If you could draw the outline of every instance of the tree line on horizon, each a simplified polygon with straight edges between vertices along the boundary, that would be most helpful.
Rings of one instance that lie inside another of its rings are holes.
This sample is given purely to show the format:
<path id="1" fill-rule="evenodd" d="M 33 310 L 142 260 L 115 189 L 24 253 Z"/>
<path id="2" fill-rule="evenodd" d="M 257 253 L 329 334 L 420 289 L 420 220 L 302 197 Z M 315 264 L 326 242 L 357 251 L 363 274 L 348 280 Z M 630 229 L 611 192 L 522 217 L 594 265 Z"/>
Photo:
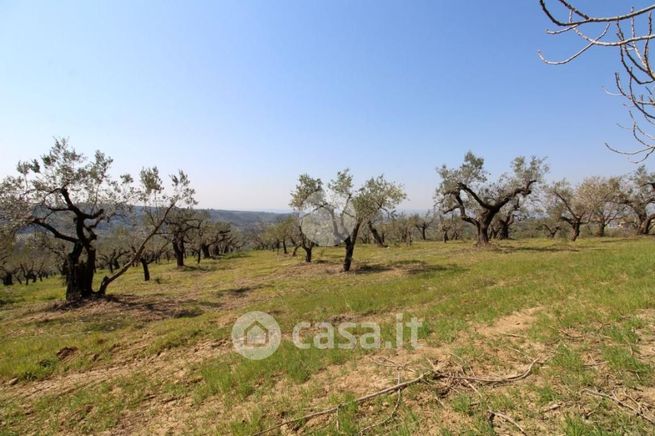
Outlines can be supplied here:
<path id="1" fill-rule="evenodd" d="M 382 247 L 398 244 L 411 244 L 415 239 L 444 241 L 473 238 L 478 246 L 488 245 L 492 239 L 508 239 L 512 237 L 559 236 L 576 240 L 585 228 L 602 238 L 608 231 L 649 235 L 655 220 L 655 175 L 641 165 L 628 175 L 617 177 L 588 177 L 575 186 L 565 180 L 549 182 L 544 179 L 548 171 L 545 159 L 518 157 L 512 161 L 510 171 L 494 177 L 485 170 L 484 159 L 469 152 L 459 167 L 438 167 L 440 182 L 435 191 L 435 208 L 423 214 L 403 214 L 396 209 L 407 196 L 401 184 L 387 180 L 382 174 L 356 186 L 350 170 L 341 170 L 329 183 L 302 173 L 291 195 L 290 204 L 295 212 L 276 223 L 258 226 L 241 231 L 224 222 L 213 220 L 206 211 L 196 209 L 195 192 L 187 175 L 181 170 L 164 183 L 156 167 L 142 169 L 136 178 L 127 174 L 115 178 L 110 175 L 111 159 L 99 151 L 90 159 L 76 152 L 65 139 L 57 139 L 50 151 L 39 159 L 18 163 L 16 176 L 4 177 L 0 186 L 0 277 L 5 285 L 26 284 L 55 275 L 63 277 L 66 287 L 66 301 L 75 302 L 105 295 L 110 284 L 119 278 L 131 267 L 142 266 L 144 280 L 150 280 L 149 263 L 174 261 L 182 269 L 190 255 L 196 263 L 245 249 L 271 249 L 295 256 L 299 250 L 303 250 L 305 262 L 312 262 L 315 243 L 303 233 L 301 215 L 308 202 L 317 202 L 326 193 L 339 196 L 348 202 L 352 227 L 339 244 L 344 248 L 343 271 L 351 270 L 357 243 L 372 243 Z M 103 275 L 96 290 L 93 279 L 100 271 Z"/>
<path id="2" fill-rule="evenodd" d="M 655 173 L 649 173 L 643 164 L 630 174 L 614 177 L 591 176 L 575 186 L 565 179 L 549 183 L 544 180 L 548 170 L 545 159 L 517 157 L 511 163 L 512 171 L 494 178 L 484 169 L 484 159 L 470 152 L 465 155 L 464 162 L 457 168 L 441 167 L 437 169 L 441 182 L 435 191 L 435 207 L 424 214 L 399 213 L 395 208 L 406 197 L 401 185 L 386 181 L 383 176 L 369 179 L 358 191 L 348 191 L 348 196 L 363 202 L 367 207 L 355 206 L 356 225 L 352 241 L 346 241 L 343 270 L 349 271 L 355 242 L 374 243 L 382 248 L 392 244 L 411 244 L 415 240 L 441 240 L 474 239 L 479 247 L 488 245 L 491 239 L 508 239 L 515 234 L 524 237 L 544 236 L 548 238 L 567 237 L 575 242 L 585 228 L 589 235 L 604 237 L 610 228 L 614 233 L 644 235 L 650 234 L 655 220 Z M 311 262 L 314 243 L 305 236 L 296 217 L 290 217 L 264 229 L 255 236 L 256 247 L 296 254 L 301 247 L 305 252 L 305 262 Z M 304 200 L 323 188 L 322 180 L 302 174 L 291 197 L 290 206 L 300 213 Z M 345 176 L 350 187 L 353 179 L 347 170 L 339 172 L 330 185 L 339 184 Z"/>

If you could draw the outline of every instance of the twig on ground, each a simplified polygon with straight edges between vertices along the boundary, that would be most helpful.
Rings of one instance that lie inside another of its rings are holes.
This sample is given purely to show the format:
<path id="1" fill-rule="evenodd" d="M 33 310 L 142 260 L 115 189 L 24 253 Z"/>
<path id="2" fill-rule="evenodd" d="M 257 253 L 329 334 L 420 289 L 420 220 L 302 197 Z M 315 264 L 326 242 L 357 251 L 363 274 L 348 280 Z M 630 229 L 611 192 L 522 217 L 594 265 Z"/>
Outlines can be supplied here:
<path id="1" fill-rule="evenodd" d="M 555 410 L 559 409 L 561 406 L 561 404 L 557 403 L 555 403 L 542 409 L 542 413 L 544 413 Z"/>
<path id="2" fill-rule="evenodd" d="M 563 329 L 558 329 L 560 330 L 555 330 L 567 337 L 574 340 L 580 340 L 585 339 L 585 336 L 583 335 L 578 335 L 572 334 Z"/>
<path id="3" fill-rule="evenodd" d="M 489 411 L 489 415 L 488 419 L 491 426 L 493 427 L 493 421 L 496 416 L 508 422 L 514 426 L 519 430 L 521 434 L 525 435 L 527 434 L 523 428 L 515 421 L 510 417 L 501 413 L 490 410 Z"/>
<path id="4" fill-rule="evenodd" d="M 609 395 L 605 393 L 588 389 L 583 389 L 582 393 L 583 392 L 595 396 L 607 399 L 612 401 L 619 406 L 630 410 L 637 416 L 642 418 L 651 424 L 655 426 L 655 419 L 652 418 L 644 414 L 642 410 L 636 409 L 627 403 L 617 398 L 616 395 Z"/>
<path id="5" fill-rule="evenodd" d="M 504 336 L 518 338 L 525 339 L 529 339 L 527 336 L 518 334 L 508 333 L 503 333 L 500 335 Z"/>
<path id="6" fill-rule="evenodd" d="M 454 376 L 455 379 L 471 381 L 475 381 L 480 383 L 493 384 L 498 384 L 517 381 L 525 378 L 530 375 L 534 366 L 539 360 L 535 358 L 531 363 L 527 369 L 522 373 L 515 375 L 505 377 L 493 378 L 486 378 L 467 376 Z"/>
<path id="7" fill-rule="evenodd" d="M 519 349 L 511 347 L 506 347 L 506 348 L 519 354 L 525 357 L 532 359 L 534 359 L 534 357 Z"/>
<path id="8" fill-rule="evenodd" d="M 410 386 L 423 382 L 428 382 L 434 379 L 441 379 L 458 380 L 466 382 L 471 386 L 470 382 L 474 381 L 487 384 L 499 384 L 512 382 L 524 379 L 530 375 L 535 365 L 539 360 L 535 359 L 524 372 L 512 376 L 496 378 L 485 378 L 466 376 L 460 376 L 452 374 L 442 373 L 436 370 L 433 370 L 423 373 L 417 377 L 409 380 L 363 396 L 351 401 L 339 404 L 335 406 L 319 411 L 308 414 L 298 418 L 287 420 L 262 431 L 255 433 L 254 436 L 263 435 L 287 425 L 304 422 L 317 417 L 337 412 L 342 407 L 348 404 L 359 404 L 389 393 L 399 392 Z M 495 414 L 504 419 L 508 419 L 505 415 Z"/>
<path id="9" fill-rule="evenodd" d="M 481 398 L 482 398 L 482 396 L 478 389 L 468 380 L 464 380 L 467 385 Z"/>
<path id="10" fill-rule="evenodd" d="M 391 413 L 388 417 L 381 421 L 368 426 L 361 430 L 360 434 L 363 434 L 372 429 L 376 427 L 382 426 L 393 419 L 397 412 L 399 408 L 401 402 L 402 396 L 402 390 L 397 390 L 397 399 L 394 407 Z M 401 376 L 399 371 L 398 374 L 397 384 L 401 384 Z"/>
<path id="11" fill-rule="evenodd" d="M 410 363 L 399 363 L 387 357 L 383 356 L 380 358 L 390 364 L 386 364 L 383 362 L 381 362 L 374 358 L 373 357 L 369 357 L 370 360 L 377 365 L 388 368 L 392 368 L 406 370 L 416 373 L 419 372 L 415 369 L 410 367 Z"/>
<path id="12" fill-rule="evenodd" d="M 415 378 L 402 383 L 399 383 L 376 392 L 358 398 L 351 402 L 342 403 L 336 406 L 316 412 L 297 418 L 285 421 L 278 424 L 265 430 L 255 433 L 255 436 L 265 434 L 284 426 L 291 424 L 308 420 L 320 416 L 333 413 L 345 405 L 353 403 L 358 404 L 386 394 L 402 390 L 410 386 L 421 382 L 431 375 L 436 375 L 432 372 L 426 372 Z"/>

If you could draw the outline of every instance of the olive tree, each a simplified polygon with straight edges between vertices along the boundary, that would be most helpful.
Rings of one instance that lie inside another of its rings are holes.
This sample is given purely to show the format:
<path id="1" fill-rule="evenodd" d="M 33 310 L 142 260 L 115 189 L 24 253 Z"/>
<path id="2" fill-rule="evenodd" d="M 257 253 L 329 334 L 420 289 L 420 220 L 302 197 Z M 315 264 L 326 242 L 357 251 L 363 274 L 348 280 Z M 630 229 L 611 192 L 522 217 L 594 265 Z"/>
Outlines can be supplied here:
<path id="1" fill-rule="evenodd" d="M 189 186 L 189 180 L 183 172 L 171 177 L 172 191 L 167 193 L 155 168 L 141 170 L 138 185 L 129 174 L 114 178 L 110 173 L 112 159 L 98 150 L 91 160 L 74 150 L 65 139 L 56 139 L 54 145 L 46 155 L 28 162 L 19 162 L 17 167 L 18 175 L 6 177 L 1 183 L 0 198 L 0 208 L 8 217 L 1 225 L 13 228 L 30 228 L 50 233 L 53 237 L 66 243 L 69 250 L 66 257 L 66 300 L 77 301 L 94 296 L 104 295 L 109 284 L 122 275 L 139 256 L 148 240 L 159 230 L 165 218 L 173 207 L 192 198 L 193 191 Z M 150 230 L 130 262 L 110 275 L 103 278 L 98 291 L 93 291 L 93 282 L 96 266 L 96 246 L 99 235 L 98 228 L 119 216 L 126 216 L 131 213 L 133 204 L 139 202 L 150 205 L 158 210 L 158 219 L 151 222 Z"/>
<path id="2" fill-rule="evenodd" d="M 0 230 L 0 271 L 2 274 L 2 281 L 5 286 L 9 286 L 13 284 L 13 266 L 11 260 L 15 242 L 15 237 L 14 233 L 10 231 L 10 229 L 5 228 Z"/>
<path id="3" fill-rule="evenodd" d="M 617 203 L 627 208 L 629 212 L 633 215 L 636 221 L 637 233 L 644 235 L 649 234 L 652 224 L 655 220 L 655 173 L 649 173 L 643 164 L 637 168 L 632 174 L 621 179 L 616 198 Z"/>
<path id="4" fill-rule="evenodd" d="M 544 231 L 546 235 L 549 239 L 554 239 L 561 230 L 561 227 L 558 220 L 553 221 L 546 218 L 544 218 L 538 221 L 538 228 Z"/>
<path id="5" fill-rule="evenodd" d="M 186 249 L 187 244 L 191 243 L 194 233 L 199 230 L 206 216 L 191 208 L 190 204 L 188 207 L 174 207 L 164 220 L 161 233 L 170 243 L 174 253 L 177 267 L 181 268 L 185 266 Z"/>
<path id="6" fill-rule="evenodd" d="M 144 281 L 150 281 L 150 272 L 149 265 L 154 262 L 158 262 L 167 251 L 171 243 L 160 235 L 156 235 L 149 240 L 143 249 L 139 261 L 142 267 Z M 130 245 L 132 252 L 136 253 L 139 248 L 138 241 L 143 239 L 143 235 L 147 230 L 141 227 L 136 229 L 137 233 L 133 235 L 135 238 L 135 242 Z"/>
<path id="7" fill-rule="evenodd" d="M 564 180 L 552 184 L 548 189 L 548 204 L 547 208 L 550 214 L 557 217 L 559 221 L 567 223 L 572 229 L 571 241 L 576 241 L 580 234 L 582 224 L 588 224 L 591 218 L 591 211 L 589 205 L 582 197 L 579 187 L 572 187 L 568 181 Z"/>
<path id="8" fill-rule="evenodd" d="M 435 222 L 437 218 L 433 211 L 429 210 L 423 215 L 415 214 L 410 217 L 412 223 L 419 233 L 423 241 L 426 241 L 428 238 L 428 231 Z"/>
<path id="9" fill-rule="evenodd" d="M 289 204 L 298 214 L 309 208 L 321 207 L 321 194 L 323 190 L 323 183 L 320 178 L 313 178 L 306 174 L 299 175 L 298 182 L 294 190 L 291 194 L 291 199 Z M 298 242 L 305 252 L 305 262 L 310 263 L 312 260 L 312 252 L 316 244 L 303 233 L 302 228 L 302 221 L 300 218 L 297 223 L 299 231 L 297 235 Z"/>
<path id="10" fill-rule="evenodd" d="M 232 230 L 229 223 L 209 220 L 207 215 L 207 219 L 202 221 L 193 238 L 193 241 L 196 247 L 198 263 L 200 263 L 201 258 L 210 259 L 222 253 L 224 244 L 232 242 Z"/>
<path id="11" fill-rule="evenodd" d="M 445 243 L 451 240 L 458 240 L 464 232 L 464 225 L 466 222 L 458 218 L 455 213 L 444 214 L 439 211 L 435 211 L 436 227 L 439 233 L 441 231 L 441 240 Z"/>
<path id="12" fill-rule="evenodd" d="M 377 177 L 368 179 L 360 188 L 354 189 L 353 178 L 348 169 L 339 172 L 329 185 L 330 189 L 352 204 L 354 212 L 354 225 L 351 232 L 344 240 L 345 250 L 343 265 L 343 271 L 350 271 L 358 235 L 361 225 L 371 220 L 383 211 L 389 214 L 407 197 L 401 185 L 388 181 L 381 175 Z"/>
<path id="13" fill-rule="evenodd" d="M 606 228 L 619 218 L 623 213 L 624 208 L 620 203 L 616 201 L 620 193 L 619 179 L 613 178 L 608 178 L 593 176 L 584 179 L 578 188 L 578 195 L 581 201 L 586 207 L 589 213 L 589 222 L 597 226 L 596 236 L 604 237 Z"/>
<path id="14" fill-rule="evenodd" d="M 521 208 L 520 198 L 518 197 L 503 206 L 492 222 L 490 233 L 496 238 L 502 240 L 510 239 L 510 228 L 516 221 Z"/>
<path id="15" fill-rule="evenodd" d="M 417 229 L 416 220 L 416 216 L 412 215 L 407 215 L 403 213 L 398 214 L 392 214 L 389 218 L 388 223 L 392 239 L 397 243 L 405 244 L 411 246 L 413 242 L 413 232 Z"/>
<path id="16" fill-rule="evenodd" d="M 535 184 L 541 181 L 548 169 L 543 158 L 533 157 L 529 159 L 518 157 L 512 161 L 512 173 L 504 174 L 494 181 L 489 181 L 489 175 L 484 168 L 484 159 L 470 152 L 465 155 L 463 164 L 457 168 L 449 168 L 445 165 L 437 170 L 442 182 L 437 189 L 435 198 L 444 213 L 459 212 L 459 217 L 464 221 L 474 225 L 477 231 L 477 245 L 485 245 L 489 244 L 489 229 L 496 215 L 509 203 L 520 197 L 526 197 L 532 193 Z"/>
<path id="17" fill-rule="evenodd" d="M 8 277 L 15 278 L 20 284 L 29 285 L 30 281 L 34 283 L 38 280 L 43 280 L 56 272 L 56 260 L 54 254 L 47 250 L 44 250 L 40 243 L 40 239 L 39 235 L 31 234 L 24 234 L 16 240 L 9 261 L 4 270 Z M 14 280 L 7 280 L 11 282 Z"/>
<path id="18" fill-rule="evenodd" d="M 102 268 L 107 269 L 112 273 L 120 268 L 122 261 L 133 251 L 129 248 L 134 235 L 127 227 L 120 226 L 115 228 L 110 232 L 100 239 L 96 245 L 98 265 Z"/>
<path id="19" fill-rule="evenodd" d="M 274 248 L 278 251 L 282 248 L 284 255 L 289 254 L 289 245 L 294 246 L 294 254 L 296 248 L 300 243 L 298 236 L 298 224 L 295 217 L 287 217 L 269 225 L 266 229 L 266 239 L 270 240 Z"/>

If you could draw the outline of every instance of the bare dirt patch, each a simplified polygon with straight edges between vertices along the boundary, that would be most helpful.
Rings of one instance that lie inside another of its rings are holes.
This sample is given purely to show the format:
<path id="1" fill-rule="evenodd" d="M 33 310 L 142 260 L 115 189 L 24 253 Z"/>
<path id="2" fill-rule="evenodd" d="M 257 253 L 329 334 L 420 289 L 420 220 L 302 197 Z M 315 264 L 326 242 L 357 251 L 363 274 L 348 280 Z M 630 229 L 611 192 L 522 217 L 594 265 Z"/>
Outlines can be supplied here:
<path id="1" fill-rule="evenodd" d="M 497 320 L 491 325 L 485 326 L 476 326 L 475 331 L 486 337 L 491 337 L 516 334 L 529 328 L 532 323 L 536 320 L 536 314 L 542 309 L 538 307 L 518 311 Z"/>

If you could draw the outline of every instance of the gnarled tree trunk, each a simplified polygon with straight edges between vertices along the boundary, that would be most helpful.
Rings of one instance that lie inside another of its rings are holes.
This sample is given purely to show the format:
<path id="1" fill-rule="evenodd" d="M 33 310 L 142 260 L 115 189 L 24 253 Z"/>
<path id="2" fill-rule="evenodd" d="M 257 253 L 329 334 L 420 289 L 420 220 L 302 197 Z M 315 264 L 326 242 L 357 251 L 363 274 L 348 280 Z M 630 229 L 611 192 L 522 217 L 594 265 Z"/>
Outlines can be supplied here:
<path id="1" fill-rule="evenodd" d="M 144 277 L 144 281 L 149 281 L 150 279 L 150 275 L 148 262 L 147 260 L 142 258 L 140 261 L 142 265 Z"/>
<path id="2" fill-rule="evenodd" d="M 4 276 L 3 277 L 3 285 L 8 286 L 12 286 L 13 284 L 13 274 L 10 272 L 6 272 Z"/>
<path id="3" fill-rule="evenodd" d="M 352 234 L 344 241 L 345 247 L 345 255 L 343 265 L 343 271 L 346 272 L 350 271 L 354 252 L 355 245 L 357 240 L 357 236 L 360 228 L 360 223 L 357 223 L 354 228 Z"/>
<path id="4" fill-rule="evenodd" d="M 81 242 L 77 242 L 74 246 L 72 251 L 68 254 L 67 261 L 67 273 L 66 280 L 67 284 L 66 293 L 66 300 L 70 302 L 74 301 L 78 301 L 82 299 L 91 297 L 93 293 L 92 287 L 95 270 L 95 250 L 88 245 L 85 249 Z M 87 258 L 86 262 L 81 260 L 84 251 L 86 251 Z"/>
<path id="5" fill-rule="evenodd" d="M 575 222 L 571 224 L 573 232 L 572 239 L 572 241 L 576 241 L 580 234 L 580 230 L 581 224 L 580 222 Z"/>
<path id="6" fill-rule="evenodd" d="M 384 238 L 373 225 L 372 221 L 368 221 L 367 225 L 377 245 L 381 247 L 388 247 L 385 243 Z"/>
<path id="7" fill-rule="evenodd" d="M 489 237 L 489 225 L 484 223 L 480 223 L 477 227 L 477 244 L 480 245 L 488 245 L 490 240 Z"/>
<path id="8" fill-rule="evenodd" d="M 208 244 L 204 244 L 203 242 L 200 247 L 202 254 L 202 255 L 205 259 L 209 259 L 211 257 L 210 252 L 210 248 Z"/>
<path id="9" fill-rule="evenodd" d="M 172 246 L 174 253 L 177 267 L 184 267 L 184 256 L 185 252 L 184 241 L 177 240 L 173 240 Z"/>
<path id="10" fill-rule="evenodd" d="M 598 229 L 596 235 L 596 236 L 600 237 L 604 237 L 606 234 L 605 229 L 606 231 L 606 223 L 604 222 L 599 222 L 598 225 Z"/>
<path id="11" fill-rule="evenodd" d="M 652 215 L 641 215 L 639 216 L 639 220 L 638 233 L 641 235 L 648 235 L 650 232 L 650 228 L 652 223 L 655 218 L 655 214 L 650 214 Z"/>

